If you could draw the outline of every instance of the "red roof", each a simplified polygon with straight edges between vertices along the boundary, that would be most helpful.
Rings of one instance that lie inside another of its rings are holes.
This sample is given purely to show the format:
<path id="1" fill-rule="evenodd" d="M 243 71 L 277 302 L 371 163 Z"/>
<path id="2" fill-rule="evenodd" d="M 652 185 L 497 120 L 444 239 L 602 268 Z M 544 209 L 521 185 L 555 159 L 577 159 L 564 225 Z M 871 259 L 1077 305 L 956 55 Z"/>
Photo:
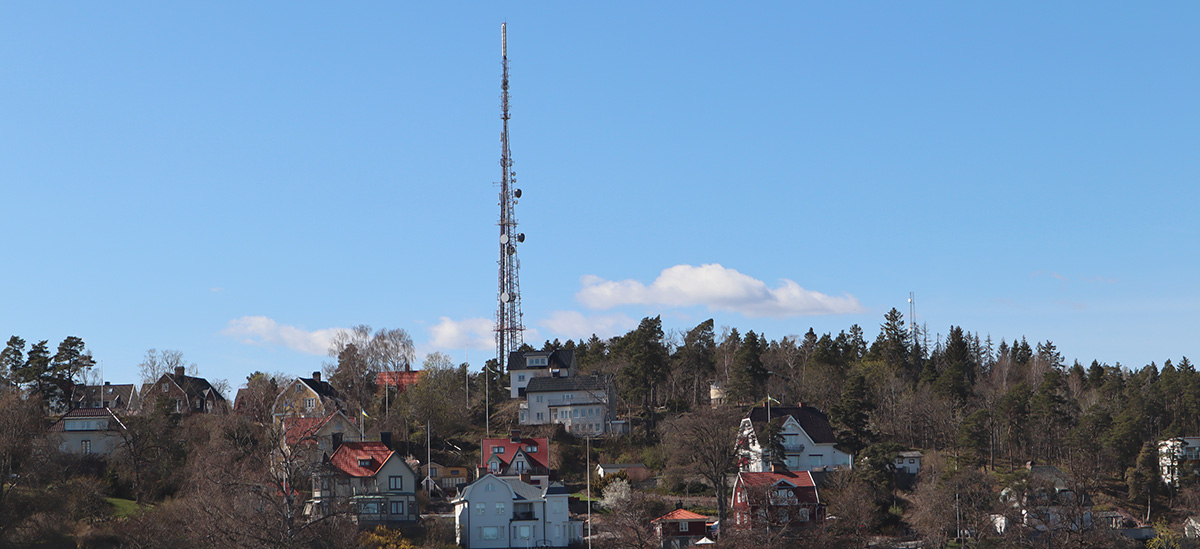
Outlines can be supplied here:
<path id="1" fill-rule="evenodd" d="M 348 475 L 356 477 L 367 477 L 374 476 L 394 452 L 381 442 L 375 441 L 367 442 L 345 442 L 338 448 L 330 458 L 331 464 L 335 467 Z M 359 464 L 365 460 L 365 466 Z"/>
<path id="2" fill-rule="evenodd" d="M 756 488 L 764 491 L 757 493 L 762 493 L 781 483 L 789 484 L 798 488 L 792 492 L 801 503 L 816 504 L 820 503 L 816 487 L 810 472 L 805 470 L 797 472 L 740 472 L 739 477 L 739 486 L 735 484 L 735 492 L 739 489 Z M 755 492 L 750 492 L 753 498 Z"/>
<path id="3" fill-rule="evenodd" d="M 416 384 L 424 373 L 423 369 L 416 371 L 396 371 L 378 372 L 376 382 L 380 386 L 393 386 L 398 388 L 402 391 L 408 387 Z"/>
<path id="4" fill-rule="evenodd" d="M 318 433 L 338 412 L 335 412 L 325 417 L 298 417 L 290 416 L 283 418 L 283 426 L 285 434 L 285 442 L 289 447 L 294 446 L 298 443 L 310 445 L 317 443 L 314 438 Z"/>
<path id="5" fill-rule="evenodd" d="M 811 475 L 809 471 L 789 472 L 741 472 L 740 475 L 744 483 L 748 486 L 752 486 L 756 487 L 773 485 L 781 481 L 786 481 L 791 484 L 798 487 L 816 487 Z"/>
<path id="6" fill-rule="evenodd" d="M 51 432 L 61 432 L 65 431 L 65 420 L 69 419 L 88 418 L 111 418 L 115 423 L 109 423 L 108 430 L 114 430 L 118 427 L 124 428 L 123 424 L 110 408 L 75 408 L 66 413 L 47 429 Z"/>
<path id="7" fill-rule="evenodd" d="M 534 462 L 530 464 L 538 467 L 548 467 L 549 448 L 548 437 L 536 437 L 532 438 L 522 438 L 517 442 L 512 442 L 512 438 L 482 438 L 481 452 L 485 463 L 495 456 L 507 467 L 518 450 L 522 450 Z M 502 453 L 497 453 L 492 449 L 498 447 L 504 449 Z M 528 450 L 529 446 L 536 449 L 532 452 Z"/>
<path id="8" fill-rule="evenodd" d="M 706 521 L 710 518 L 684 509 L 677 509 L 669 513 L 653 520 L 652 522 L 669 521 Z"/>

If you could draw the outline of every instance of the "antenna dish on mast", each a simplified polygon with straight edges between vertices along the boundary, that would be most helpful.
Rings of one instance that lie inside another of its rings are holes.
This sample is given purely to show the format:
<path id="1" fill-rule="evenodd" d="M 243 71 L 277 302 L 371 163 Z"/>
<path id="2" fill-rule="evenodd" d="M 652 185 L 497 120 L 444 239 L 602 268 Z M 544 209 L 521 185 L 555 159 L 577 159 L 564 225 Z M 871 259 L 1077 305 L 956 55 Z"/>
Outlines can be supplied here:
<path id="1" fill-rule="evenodd" d="M 515 189 L 514 194 L 515 198 L 519 198 L 518 199 L 522 197 L 522 190 L 518 188 L 519 189 Z"/>

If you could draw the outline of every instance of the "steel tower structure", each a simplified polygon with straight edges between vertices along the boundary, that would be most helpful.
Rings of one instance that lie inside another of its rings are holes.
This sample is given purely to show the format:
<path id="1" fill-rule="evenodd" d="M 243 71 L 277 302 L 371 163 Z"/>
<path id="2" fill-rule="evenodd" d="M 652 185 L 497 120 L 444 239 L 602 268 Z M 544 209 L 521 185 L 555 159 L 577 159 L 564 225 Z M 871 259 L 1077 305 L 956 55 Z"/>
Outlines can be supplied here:
<path id="1" fill-rule="evenodd" d="M 520 263 L 517 254 L 517 245 L 525 240 L 525 235 L 516 231 L 517 223 L 514 211 L 517 201 L 522 195 L 522 190 L 515 188 L 515 173 L 512 169 L 512 162 L 509 138 L 509 99 L 508 66 L 506 46 L 506 23 L 501 24 L 502 79 L 501 88 L 501 114 L 502 126 L 501 141 L 502 155 L 500 161 L 502 173 L 499 196 L 500 215 L 498 297 L 498 305 L 495 328 L 500 374 L 506 371 L 507 354 L 523 344 L 523 319 L 521 309 L 519 274 Z"/>

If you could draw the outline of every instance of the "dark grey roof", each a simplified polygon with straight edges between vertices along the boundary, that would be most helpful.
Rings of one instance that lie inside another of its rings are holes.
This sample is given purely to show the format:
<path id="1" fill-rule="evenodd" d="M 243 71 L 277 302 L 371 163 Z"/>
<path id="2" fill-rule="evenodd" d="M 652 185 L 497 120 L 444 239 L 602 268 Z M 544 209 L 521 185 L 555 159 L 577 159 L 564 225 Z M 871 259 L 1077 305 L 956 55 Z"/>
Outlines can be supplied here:
<path id="1" fill-rule="evenodd" d="M 543 494 L 550 495 L 568 494 L 570 493 L 565 487 L 562 483 L 556 482 L 550 482 Z"/>
<path id="2" fill-rule="evenodd" d="M 313 378 L 298 378 L 299 380 L 310 388 L 321 397 L 330 398 L 336 400 L 341 400 L 341 397 L 337 390 L 328 382 L 323 380 L 317 380 Z"/>
<path id="3" fill-rule="evenodd" d="M 542 369 L 563 369 L 574 370 L 576 366 L 576 362 L 574 349 L 560 349 L 552 351 L 509 352 L 508 366 L 509 370 Z M 530 367 L 526 366 L 526 357 L 547 357 L 548 366 L 538 366 Z"/>
<path id="4" fill-rule="evenodd" d="M 530 380 L 525 393 L 574 391 L 578 390 L 603 392 L 607 391 L 607 380 L 598 376 L 573 376 L 569 377 L 536 377 Z"/>
<path id="5" fill-rule="evenodd" d="M 517 499 L 530 500 L 537 500 L 542 498 L 542 489 L 514 478 L 501 478 L 501 480 L 507 483 L 513 490 Z"/>
<path id="6" fill-rule="evenodd" d="M 808 406 L 791 407 L 787 406 L 771 406 L 770 411 L 770 420 L 774 421 L 787 416 L 791 416 L 797 421 L 814 443 L 836 443 L 827 415 L 816 407 Z M 766 406 L 756 406 L 749 411 L 749 419 L 756 425 L 768 421 Z"/>

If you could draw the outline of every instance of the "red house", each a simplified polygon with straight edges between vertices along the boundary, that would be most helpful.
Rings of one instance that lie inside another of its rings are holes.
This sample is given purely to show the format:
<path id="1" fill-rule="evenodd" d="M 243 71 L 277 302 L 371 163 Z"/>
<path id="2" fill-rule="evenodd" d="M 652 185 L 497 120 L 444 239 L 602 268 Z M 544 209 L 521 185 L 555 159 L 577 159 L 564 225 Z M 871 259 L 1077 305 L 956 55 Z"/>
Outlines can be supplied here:
<path id="1" fill-rule="evenodd" d="M 793 472 L 740 472 L 733 489 L 733 500 L 731 506 L 733 517 L 732 527 L 737 529 L 754 528 L 770 528 L 799 529 L 823 522 L 825 518 L 825 505 L 820 502 L 819 495 L 811 474 L 807 471 Z"/>
<path id="2" fill-rule="evenodd" d="M 553 473 L 549 468 L 549 442 L 547 437 L 531 437 L 521 438 L 519 432 L 515 432 L 508 438 L 483 438 L 481 446 L 481 467 L 488 473 L 501 477 L 529 477 L 525 482 L 544 487 Z"/>
<path id="3" fill-rule="evenodd" d="M 693 545 L 697 541 L 707 536 L 708 517 L 682 509 L 677 509 L 653 520 L 654 528 L 662 549 L 679 549 Z"/>

